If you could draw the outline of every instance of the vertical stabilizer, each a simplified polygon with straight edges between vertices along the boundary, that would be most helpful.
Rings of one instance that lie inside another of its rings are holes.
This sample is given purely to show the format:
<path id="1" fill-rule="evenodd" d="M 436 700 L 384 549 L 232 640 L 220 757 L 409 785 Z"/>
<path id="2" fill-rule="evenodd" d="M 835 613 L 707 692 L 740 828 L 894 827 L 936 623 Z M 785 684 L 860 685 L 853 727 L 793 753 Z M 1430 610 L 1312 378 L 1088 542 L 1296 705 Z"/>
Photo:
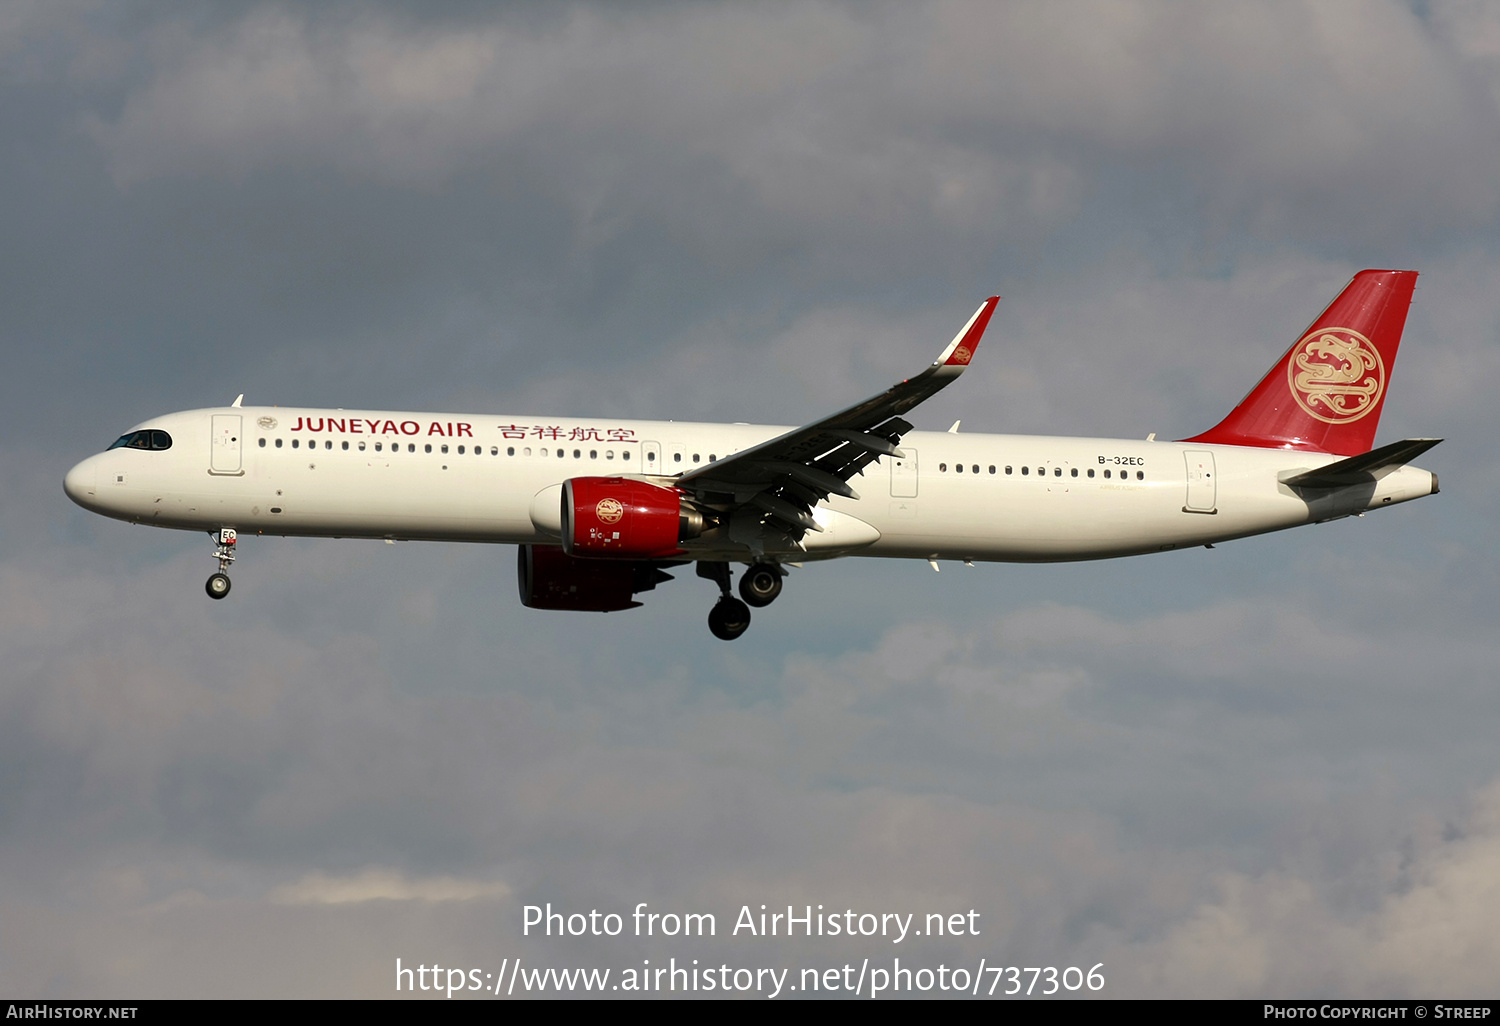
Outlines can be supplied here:
<path id="1" fill-rule="evenodd" d="M 1204 443 L 1307 450 L 1350 456 L 1371 450 L 1417 277 L 1416 271 L 1362 270 L 1245 398 L 1218 426 L 1185 441 Z"/>

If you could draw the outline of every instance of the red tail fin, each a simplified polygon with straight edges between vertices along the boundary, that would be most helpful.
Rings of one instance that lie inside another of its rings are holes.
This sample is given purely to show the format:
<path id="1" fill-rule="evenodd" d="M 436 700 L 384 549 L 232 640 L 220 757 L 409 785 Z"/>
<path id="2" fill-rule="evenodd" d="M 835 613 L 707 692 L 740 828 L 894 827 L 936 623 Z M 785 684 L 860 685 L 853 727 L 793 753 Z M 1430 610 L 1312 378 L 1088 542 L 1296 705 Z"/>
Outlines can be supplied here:
<path id="1" fill-rule="evenodd" d="M 1417 278 L 1415 271 L 1362 270 L 1243 401 L 1217 427 L 1185 441 L 1261 447 L 1310 450 L 1349 456 L 1370 451 Z"/>

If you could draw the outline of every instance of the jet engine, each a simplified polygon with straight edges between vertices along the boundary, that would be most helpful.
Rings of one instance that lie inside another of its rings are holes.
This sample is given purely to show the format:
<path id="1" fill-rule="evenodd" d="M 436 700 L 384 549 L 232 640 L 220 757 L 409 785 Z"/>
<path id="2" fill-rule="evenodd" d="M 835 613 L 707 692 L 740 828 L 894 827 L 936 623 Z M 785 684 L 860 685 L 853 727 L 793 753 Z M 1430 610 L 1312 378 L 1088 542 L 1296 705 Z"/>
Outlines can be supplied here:
<path id="1" fill-rule="evenodd" d="M 632 598 L 637 593 L 654 589 L 657 584 L 674 579 L 657 565 L 647 562 L 604 561 L 575 559 L 555 546 L 538 546 L 523 544 L 518 547 L 518 582 L 521 601 L 527 607 L 543 609 L 607 612 L 627 609 L 642 605 Z"/>
<path id="2" fill-rule="evenodd" d="M 685 500 L 680 491 L 618 476 L 568 479 L 563 485 L 561 503 L 563 549 L 569 556 L 618 559 L 662 559 L 680 555 L 680 542 L 702 535 L 707 525 L 704 515 Z"/>

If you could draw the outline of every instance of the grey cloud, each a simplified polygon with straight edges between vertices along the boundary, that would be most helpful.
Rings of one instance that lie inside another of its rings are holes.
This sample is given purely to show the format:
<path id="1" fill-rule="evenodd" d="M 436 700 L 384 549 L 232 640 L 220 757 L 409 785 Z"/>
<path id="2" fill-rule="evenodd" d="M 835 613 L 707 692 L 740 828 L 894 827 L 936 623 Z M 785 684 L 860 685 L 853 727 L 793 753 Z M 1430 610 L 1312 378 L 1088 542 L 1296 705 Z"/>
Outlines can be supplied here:
<path id="1" fill-rule="evenodd" d="M 1426 641 L 1426 620 L 1402 632 L 1370 633 L 1371 601 L 1331 608 L 1283 593 L 1162 615 L 1110 616 L 1079 607 L 1034 606 L 945 626 L 925 618 L 893 629 L 863 652 L 788 655 L 771 688 L 737 698 L 715 678 L 735 676 L 734 656 L 720 652 L 696 670 L 627 645 L 649 623 L 510 623 L 460 656 L 469 665 L 506 652 L 522 657 L 482 694 L 467 694 L 461 675 L 438 667 L 406 684 L 382 670 L 382 639 L 401 625 L 364 626 L 370 604 L 337 612 L 312 596 L 273 631 L 254 589 L 236 631 L 210 628 L 220 609 L 193 602 L 171 566 L 125 586 L 6 575 L 7 649 L 23 667 L 7 704 L 8 750 L 42 771 L 10 795 L 8 877 L 31 876 L 33 897 L 9 921 L 47 924 L 49 943 L 87 954 L 129 944 L 135 960 L 65 959 L 60 992 L 104 986 L 141 994 L 247 993 L 255 979 L 274 979 L 279 993 L 381 993 L 397 947 L 471 960 L 514 949 L 519 904 L 549 896 L 626 909 L 636 900 L 729 913 L 746 901 L 982 907 L 990 934 L 941 949 L 946 958 L 1017 945 L 1055 958 L 1110 960 L 1121 992 L 1182 992 L 1189 969 L 1237 957 L 1236 973 L 1205 976 L 1221 992 L 1366 992 L 1367 975 L 1345 973 L 1338 959 L 1256 962 L 1242 947 L 1278 951 L 1284 931 L 1347 933 L 1351 915 L 1379 944 L 1331 948 L 1367 967 L 1418 939 L 1485 850 L 1488 812 L 1467 818 L 1465 846 L 1425 841 L 1405 874 L 1433 896 L 1411 899 L 1386 859 L 1352 912 L 1336 883 L 1347 867 L 1310 870 L 1296 843 L 1257 841 L 1258 856 L 1225 876 L 1223 846 L 1245 845 L 1274 824 L 1326 818 L 1346 784 L 1328 794 L 1325 761 L 1423 761 L 1428 780 L 1466 765 L 1474 738 L 1492 736 L 1484 682 L 1468 675 L 1494 663 L 1493 641 L 1469 629 Z M 327 546 L 264 555 L 344 595 L 368 573 Z M 1421 833 L 1421 814 L 1410 798 L 1372 803 L 1324 844 L 1350 833 L 1371 848 L 1366 816 Z M 110 896 L 98 918 L 76 925 L 59 907 L 83 885 Z M 554 943 L 529 949 L 536 957 L 620 959 L 612 948 Z M 255 953 L 263 936 L 320 937 L 319 973 L 298 968 L 313 952 L 300 941 Z M 1486 949 L 1457 935 L 1451 973 L 1475 973 Z M 89 854 L 35 861 L 77 830 L 92 838 Z M 424 906 L 460 892 L 475 895 L 440 928 Z M 780 958 L 826 958 L 829 951 L 804 943 L 766 947 Z M 1411 702 L 1421 668 L 1436 666 L 1419 687 L 1444 693 L 1441 707 Z M 437 648 L 469 633 L 439 611 Z M 599 647 L 582 658 L 567 651 L 579 629 Z M 1393 731 L 1386 718 L 1405 693 L 1410 709 Z M 1363 593 L 1352 567 L 1333 567 L 1334 578 Z M 1375 859 L 1400 841 L 1375 832 Z M 1325 672 L 1328 649 L 1342 653 L 1339 673 Z M 1432 732 L 1449 741 L 1434 762 Z"/>
<path id="2" fill-rule="evenodd" d="M 1138 4 L 1064 8 L 945 3 L 871 20 L 837 3 L 789 8 L 769 17 L 740 8 L 660 9 L 629 19 L 581 5 L 546 26 L 520 25 L 505 17 L 423 28 L 388 16 L 311 18 L 280 8 L 262 8 L 208 36 L 162 29 L 154 78 L 128 94 L 118 118 L 90 124 L 121 183 L 201 171 L 237 178 L 280 164 L 319 165 L 428 187 L 481 160 L 501 174 L 523 145 L 548 164 L 567 193 L 580 226 L 604 227 L 593 212 L 620 187 L 622 173 L 687 175 L 696 159 L 711 161 L 762 210 L 846 233 L 854 222 L 923 219 L 951 235 L 1015 230 L 1018 224 L 1053 226 L 1078 214 L 1084 185 L 1114 163 L 1158 175 L 1171 159 L 1179 185 L 1269 231 L 1295 231 L 1309 216 L 1355 239 L 1415 226 L 1406 183 L 1418 175 L 1428 183 L 1420 216 L 1454 225 L 1493 212 L 1496 197 L 1488 174 L 1496 107 L 1466 87 L 1467 66 L 1402 5 L 1273 5 L 1252 10 Z M 591 140 L 603 161 L 576 159 Z"/>
<path id="3" fill-rule="evenodd" d="M 1500 841 L 1495 825 L 1500 786 L 1492 782 L 1476 794 L 1465 834 L 1455 838 L 1421 837 L 1399 880 L 1391 873 L 1379 908 L 1360 916 L 1341 915 L 1314 882 L 1279 871 L 1256 876 L 1225 874 L 1216 881 L 1217 896 L 1172 926 L 1164 938 L 1123 954 L 1123 960 L 1140 964 L 1140 993 L 1164 990 L 1186 995 L 1247 997 L 1272 993 L 1309 998 L 1335 991 L 1374 996 L 1415 997 L 1435 992 L 1485 994 L 1494 981 L 1490 967 L 1499 953 L 1491 924 L 1500 898 L 1491 871 Z"/>

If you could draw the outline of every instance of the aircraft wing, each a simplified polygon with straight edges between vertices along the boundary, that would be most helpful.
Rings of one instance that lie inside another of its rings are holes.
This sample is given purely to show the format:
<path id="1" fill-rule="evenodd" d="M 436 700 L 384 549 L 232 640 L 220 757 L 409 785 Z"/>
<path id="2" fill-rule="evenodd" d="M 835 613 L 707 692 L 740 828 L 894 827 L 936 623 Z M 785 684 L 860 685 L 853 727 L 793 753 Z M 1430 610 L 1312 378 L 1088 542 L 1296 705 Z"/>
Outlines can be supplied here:
<path id="1" fill-rule="evenodd" d="M 929 367 L 883 392 L 838 413 L 682 475 L 676 485 L 707 504 L 731 507 L 729 537 L 758 549 L 767 532 L 799 541 L 808 530 L 819 531 L 810 510 L 832 494 L 858 498 L 848 480 L 881 455 L 902 456 L 896 442 L 914 426 L 901 417 L 956 379 L 972 359 L 1000 297 L 989 297 Z"/>

